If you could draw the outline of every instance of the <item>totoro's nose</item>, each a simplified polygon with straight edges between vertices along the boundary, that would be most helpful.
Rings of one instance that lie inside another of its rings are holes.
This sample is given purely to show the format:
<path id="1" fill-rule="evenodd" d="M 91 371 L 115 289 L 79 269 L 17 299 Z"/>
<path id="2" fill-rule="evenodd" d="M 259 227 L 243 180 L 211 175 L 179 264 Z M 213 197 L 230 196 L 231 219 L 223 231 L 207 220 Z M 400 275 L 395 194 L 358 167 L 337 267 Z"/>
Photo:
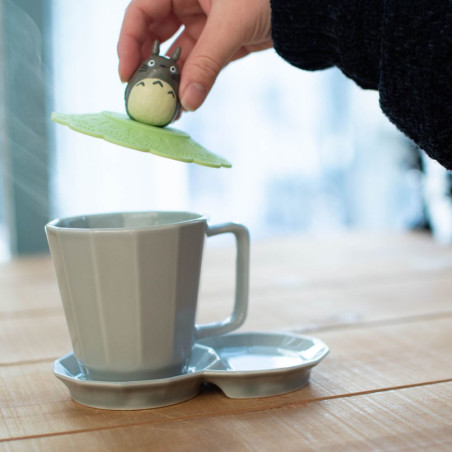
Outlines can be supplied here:
<path id="1" fill-rule="evenodd" d="M 164 64 L 160 64 L 160 67 L 166 68 L 167 66 Z"/>

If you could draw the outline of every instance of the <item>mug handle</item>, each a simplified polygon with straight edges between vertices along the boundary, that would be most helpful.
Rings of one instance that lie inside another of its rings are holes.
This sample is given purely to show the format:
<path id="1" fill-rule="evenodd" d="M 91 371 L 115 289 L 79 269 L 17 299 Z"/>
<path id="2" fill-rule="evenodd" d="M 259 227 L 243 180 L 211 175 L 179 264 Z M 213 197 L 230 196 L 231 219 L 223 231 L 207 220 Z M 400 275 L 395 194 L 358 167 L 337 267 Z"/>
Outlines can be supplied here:
<path id="1" fill-rule="evenodd" d="M 248 229 L 244 226 L 236 223 L 227 223 L 213 226 L 207 225 L 206 234 L 208 237 L 224 233 L 231 233 L 235 235 L 237 248 L 236 267 L 236 275 L 235 298 L 234 309 L 231 316 L 220 322 L 211 323 L 203 325 L 195 325 L 195 338 L 199 339 L 211 336 L 224 334 L 240 327 L 244 322 L 246 318 L 248 305 L 249 283 L 249 247 L 250 241 Z"/>

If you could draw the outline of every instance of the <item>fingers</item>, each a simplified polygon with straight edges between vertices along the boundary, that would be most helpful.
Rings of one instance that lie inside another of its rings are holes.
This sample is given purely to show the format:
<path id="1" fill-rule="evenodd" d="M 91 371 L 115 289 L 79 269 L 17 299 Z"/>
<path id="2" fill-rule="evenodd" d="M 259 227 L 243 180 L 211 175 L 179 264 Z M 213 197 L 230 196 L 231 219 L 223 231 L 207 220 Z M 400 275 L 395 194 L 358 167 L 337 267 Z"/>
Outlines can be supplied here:
<path id="1" fill-rule="evenodd" d="M 118 43 L 119 69 L 120 76 L 123 81 L 128 80 L 141 62 L 146 57 L 155 38 L 162 42 L 174 35 L 183 23 L 185 28 L 171 48 L 182 46 L 182 55 L 178 62 L 182 71 L 179 93 L 183 109 L 191 111 L 196 110 L 203 102 L 213 85 L 221 69 L 233 60 L 242 57 L 252 51 L 262 50 L 271 46 L 270 27 L 270 8 L 268 0 L 230 0 L 213 2 L 209 0 L 185 0 L 178 2 L 171 0 L 132 0 L 126 11 Z"/>
<path id="2" fill-rule="evenodd" d="M 181 79 L 180 92 L 180 96 L 182 105 L 186 110 L 191 111 L 196 110 L 203 102 L 214 83 L 221 69 L 230 61 L 241 45 L 241 40 L 239 34 L 233 34 L 228 18 L 224 16 L 217 20 L 219 16 L 211 13 L 197 41 L 185 61 Z"/>
<path id="3" fill-rule="evenodd" d="M 126 10 L 118 42 L 117 49 L 119 60 L 119 74 L 122 81 L 127 81 L 144 58 L 143 51 L 150 47 L 151 42 L 158 37 L 149 32 L 152 24 L 162 23 L 165 17 L 169 15 L 171 4 L 169 0 L 150 1 L 144 0 L 133 0 L 129 5 Z M 174 29 L 175 24 L 171 25 Z"/>

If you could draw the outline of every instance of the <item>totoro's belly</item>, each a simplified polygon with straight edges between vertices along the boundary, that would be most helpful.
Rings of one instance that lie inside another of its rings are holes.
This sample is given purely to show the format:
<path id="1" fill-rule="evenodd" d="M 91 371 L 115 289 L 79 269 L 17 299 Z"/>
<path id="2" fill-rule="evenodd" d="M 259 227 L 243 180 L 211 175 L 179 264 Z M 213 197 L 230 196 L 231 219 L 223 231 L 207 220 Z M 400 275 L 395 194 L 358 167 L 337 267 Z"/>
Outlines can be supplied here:
<path id="1" fill-rule="evenodd" d="M 176 94 L 171 86 L 167 83 L 159 79 L 151 78 L 146 78 L 135 84 L 129 94 L 127 104 L 127 110 L 129 115 L 134 119 L 140 122 L 156 126 L 164 126 L 168 124 L 174 116 L 177 105 Z"/>

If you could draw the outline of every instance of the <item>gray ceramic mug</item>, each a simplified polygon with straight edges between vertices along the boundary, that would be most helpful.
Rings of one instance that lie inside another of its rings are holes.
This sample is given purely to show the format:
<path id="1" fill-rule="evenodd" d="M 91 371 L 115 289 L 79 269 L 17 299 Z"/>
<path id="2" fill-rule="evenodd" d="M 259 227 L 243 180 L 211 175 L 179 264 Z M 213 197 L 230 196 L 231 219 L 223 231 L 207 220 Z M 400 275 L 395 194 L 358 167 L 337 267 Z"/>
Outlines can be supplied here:
<path id="1" fill-rule="evenodd" d="M 249 234 L 244 226 L 232 223 L 209 227 L 205 216 L 188 212 L 137 212 L 88 215 L 55 220 L 46 225 L 47 238 L 56 273 L 74 353 L 86 378 L 107 381 L 133 381 L 169 377 L 185 372 L 194 341 L 199 338 L 226 333 L 239 327 L 245 320 L 248 302 Z M 198 326 L 195 321 L 201 265 L 205 237 L 222 233 L 235 234 L 237 245 L 235 302 L 233 314 L 222 322 Z"/>

